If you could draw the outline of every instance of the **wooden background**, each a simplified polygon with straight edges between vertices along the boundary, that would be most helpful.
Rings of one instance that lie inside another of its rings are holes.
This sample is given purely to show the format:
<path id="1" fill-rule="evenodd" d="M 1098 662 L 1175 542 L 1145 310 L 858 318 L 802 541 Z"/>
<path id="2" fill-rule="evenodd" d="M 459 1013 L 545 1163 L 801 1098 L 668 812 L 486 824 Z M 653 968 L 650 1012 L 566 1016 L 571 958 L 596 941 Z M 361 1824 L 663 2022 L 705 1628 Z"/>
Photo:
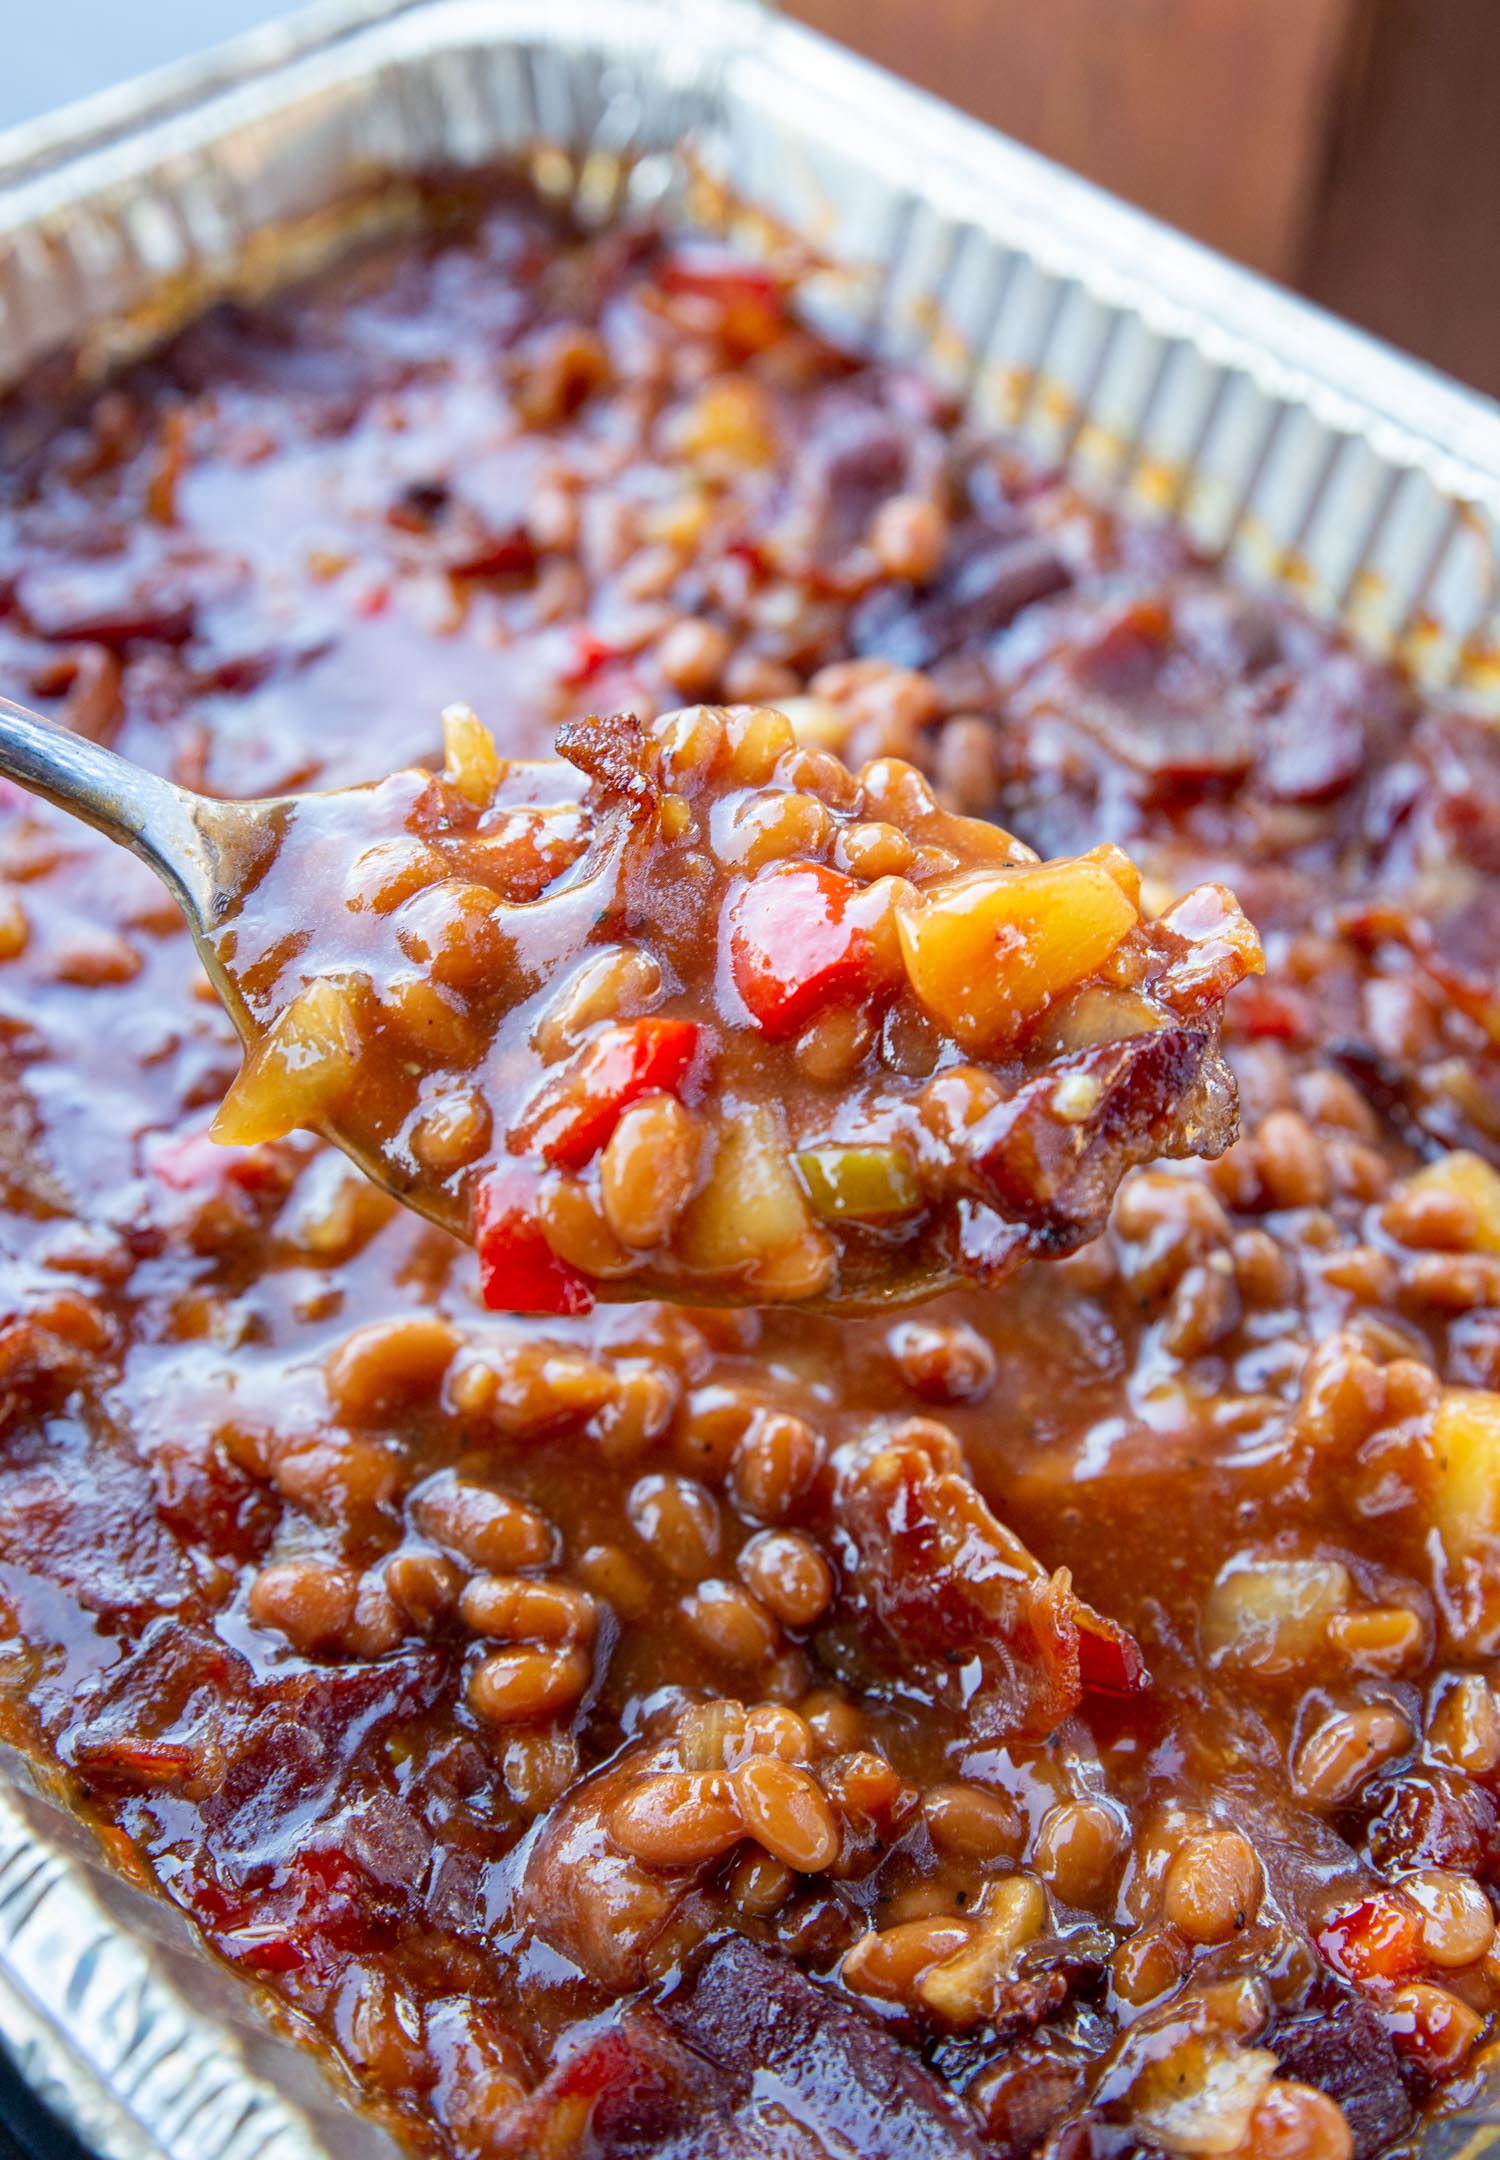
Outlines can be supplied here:
<path id="1" fill-rule="evenodd" d="M 785 0 L 788 10 L 1057 159 L 1493 394 L 1500 394 L 1500 0 Z"/>

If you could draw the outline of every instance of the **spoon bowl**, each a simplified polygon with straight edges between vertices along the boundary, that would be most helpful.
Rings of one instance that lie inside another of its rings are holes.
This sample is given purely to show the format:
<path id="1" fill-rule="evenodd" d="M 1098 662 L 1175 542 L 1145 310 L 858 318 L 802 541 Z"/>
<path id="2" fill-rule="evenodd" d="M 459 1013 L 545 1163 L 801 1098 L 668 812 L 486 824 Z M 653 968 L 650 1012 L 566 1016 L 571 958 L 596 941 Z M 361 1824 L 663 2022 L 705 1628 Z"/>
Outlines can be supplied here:
<path id="1" fill-rule="evenodd" d="M 247 1055 L 212 1126 L 215 1139 L 251 1145 L 315 1131 L 407 1206 L 477 1247 L 484 1300 L 498 1310 L 582 1314 L 601 1296 L 869 1310 L 922 1298 L 965 1278 L 988 1284 L 1096 1235 L 1124 1172 L 1153 1156 L 1219 1153 L 1235 1132 L 1236 1091 L 1217 1044 L 1223 995 L 1261 962 L 1256 934 L 1223 888 L 1204 886 L 1154 922 L 1142 917 L 1140 875 L 1116 847 L 1046 864 L 999 826 L 945 812 L 916 768 L 887 757 L 852 775 L 769 708 L 690 708 L 643 726 L 629 715 L 564 723 L 555 760 L 507 760 L 469 707 L 447 708 L 441 772 L 412 767 L 356 788 L 229 802 L 188 791 L 9 701 L 0 701 L 0 769 L 133 850 L 173 892 Z"/>

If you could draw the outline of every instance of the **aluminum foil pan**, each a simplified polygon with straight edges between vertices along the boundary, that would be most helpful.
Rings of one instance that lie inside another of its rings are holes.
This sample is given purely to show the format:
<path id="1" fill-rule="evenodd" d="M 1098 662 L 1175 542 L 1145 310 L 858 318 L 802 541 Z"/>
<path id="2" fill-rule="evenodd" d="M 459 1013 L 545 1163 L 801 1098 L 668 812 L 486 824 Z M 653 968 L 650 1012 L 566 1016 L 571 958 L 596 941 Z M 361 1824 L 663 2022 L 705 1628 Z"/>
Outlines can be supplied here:
<path id="1" fill-rule="evenodd" d="M 819 327 L 934 372 L 975 408 L 1106 488 L 1173 517 L 1256 574 L 1279 581 L 1452 696 L 1500 712 L 1500 409 L 1382 347 L 747 0 L 397 0 L 326 0 L 286 24 L 0 139 L 0 388 L 55 351 L 97 373 L 219 292 L 283 279 L 403 209 L 402 173 L 510 161 L 599 220 L 631 202 L 731 235 L 752 251 L 798 238 L 818 261 L 803 297 Z M 40 2089 L 106 2160 L 361 2160 L 394 2147 L 161 1900 L 121 1881 L 67 1810 L 22 1763 L 0 1761 L 0 2030 Z M 1471 2115 L 1434 2127 L 1428 2156 L 1475 2152 L 1495 2134 Z"/>

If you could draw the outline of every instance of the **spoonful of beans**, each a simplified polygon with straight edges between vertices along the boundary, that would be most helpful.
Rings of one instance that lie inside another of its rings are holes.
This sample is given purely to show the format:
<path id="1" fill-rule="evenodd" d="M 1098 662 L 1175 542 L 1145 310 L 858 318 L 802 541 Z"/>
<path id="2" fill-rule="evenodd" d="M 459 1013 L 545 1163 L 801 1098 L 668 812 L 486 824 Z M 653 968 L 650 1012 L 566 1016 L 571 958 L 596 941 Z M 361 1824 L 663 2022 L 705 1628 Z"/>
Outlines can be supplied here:
<path id="1" fill-rule="evenodd" d="M 1113 845 L 1047 862 L 997 826 L 944 812 L 915 766 L 881 757 L 855 775 L 770 708 L 689 708 L 643 726 L 625 715 L 564 724 L 553 761 L 507 761 L 469 707 L 443 713 L 444 763 L 336 792 L 233 803 L 193 794 L 17 706 L 0 700 L 0 770 L 134 849 L 168 883 L 246 1048 L 211 1131 L 221 1142 L 254 1147 L 302 1127 L 323 1135 L 403 1201 L 476 1246 L 485 1303 L 499 1310 L 581 1315 L 600 1297 L 862 1308 L 925 1296 L 961 1278 L 998 1282 L 1027 1258 L 1064 1255 L 1098 1233 L 1124 1172 L 1150 1158 L 1221 1153 L 1237 1131 L 1236 1088 L 1218 1047 L 1224 997 L 1262 962 L 1256 933 L 1224 888 L 1205 884 L 1148 920 L 1136 867 Z"/>

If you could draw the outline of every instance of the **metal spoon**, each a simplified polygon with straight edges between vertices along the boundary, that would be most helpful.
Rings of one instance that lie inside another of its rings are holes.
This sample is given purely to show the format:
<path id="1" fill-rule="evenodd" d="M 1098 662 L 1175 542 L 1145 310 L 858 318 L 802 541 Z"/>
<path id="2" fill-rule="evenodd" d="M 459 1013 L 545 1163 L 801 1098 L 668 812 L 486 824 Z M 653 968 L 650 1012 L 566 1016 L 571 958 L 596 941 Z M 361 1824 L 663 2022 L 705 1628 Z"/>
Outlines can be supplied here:
<path id="1" fill-rule="evenodd" d="M 162 879 L 183 912 L 206 972 L 247 1049 L 262 1039 L 266 1030 L 220 955 L 217 933 L 246 900 L 304 805 L 367 789 L 225 801 L 188 790 L 6 698 L 0 697 L 0 772 L 133 851 Z M 608 874 L 609 820 L 601 820 L 594 845 L 571 877 L 544 900 L 506 909 L 519 943 L 527 940 L 539 957 L 562 950 L 596 914 L 598 885 Z M 467 1240 L 470 1224 L 449 1193 L 413 1178 L 410 1166 L 389 1160 L 329 1122 L 315 1127 L 374 1182 L 425 1217 Z M 534 761 L 557 777 L 559 800 L 577 792 L 579 774 L 559 761 Z M 508 761 L 511 774 L 520 771 L 522 761 Z"/>
<path id="2" fill-rule="evenodd" d="M 222 802 L 190 791 L 6 698 L 0 696 L 0 772 L 64 810 L 75 815 L 139 856 L 165 883 L 181 909 L 215 988 L 247 1043 L 257 1033 L 243 999 L 213 950 L 212 931 L 274 850 L 296 798 Z"/>

